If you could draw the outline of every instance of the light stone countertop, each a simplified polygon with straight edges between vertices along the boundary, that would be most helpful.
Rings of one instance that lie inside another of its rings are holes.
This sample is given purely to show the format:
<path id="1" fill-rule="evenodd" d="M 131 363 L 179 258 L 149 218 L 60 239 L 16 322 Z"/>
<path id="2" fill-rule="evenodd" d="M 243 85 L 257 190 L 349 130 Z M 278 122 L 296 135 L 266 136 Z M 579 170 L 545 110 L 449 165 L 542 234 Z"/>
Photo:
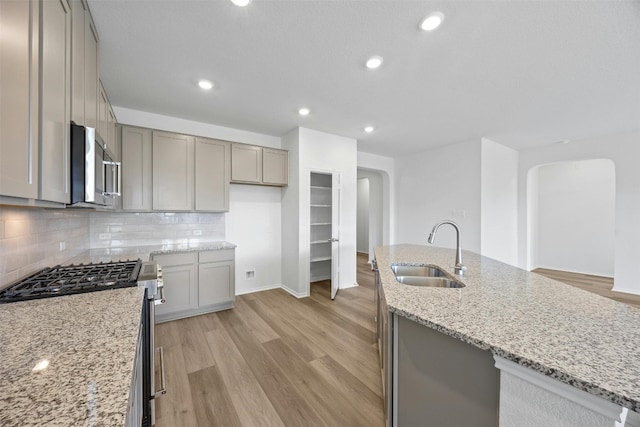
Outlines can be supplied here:
<path id="1" fill-rule="evenodd" d="M 144 288 L 127 288 L 5 304 L 0 304 L 0 402 L 0 425 L 4 427 L 17 426 L 75 426 L 79 425 L 124 426 L 127 409 L 144 296 Z M 47 368 L 36 373 L 31 370 L 43 359 L 50 361 Z"/>
<path id="2" fill-rule="evenodd" d="M 65 264 L 93 263 L 102 262 L 131 260 L 140 259 L 143 261 L 148 261 L 152 255 L 189 252 L 198 251 L 209 251 L 229 249 L 236 249 L 236 245 L 226 241 L 213 241 L 209 242 L 174 243 L 142 246 L 124 247 L 104 248 L 92 249 L 67 261 Z"/>
<path id="3" fill-rule="evenodd" d="M 452 275 L 456 250 L 415 245 L 397 245 L 374 248 L 386 301 L 390 311 L 450 336 L 488 351 L 614 403 L 640 413 L 640 309 L 617 302 L 471 252 L 463 251 L 463 261 L 468 269 L 464 277 L 459 279 L 466 287 L 458 289 L 411 286 L 398 283 L 390 267 L 392 263 L 415 265 L 433 264 L 442 268 Z"/>

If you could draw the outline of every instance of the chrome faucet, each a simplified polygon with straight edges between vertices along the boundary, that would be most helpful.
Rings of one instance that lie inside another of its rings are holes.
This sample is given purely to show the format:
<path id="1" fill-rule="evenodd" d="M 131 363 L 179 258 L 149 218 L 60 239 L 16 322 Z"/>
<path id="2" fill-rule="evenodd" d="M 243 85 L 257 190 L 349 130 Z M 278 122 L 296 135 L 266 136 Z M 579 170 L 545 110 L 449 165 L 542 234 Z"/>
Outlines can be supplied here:
<path id="1" fill-rule="evenodd" d="M 433 228 L 428 238 L 428 243 L 433 244 L 435 239 L 437 229 L 444 224 L 448 224 L 454 227 L 456 231 L 456 256 L 454 270 L 455 274 L 462 276 L 467 269 L 462 263 L 462 254 L 460 242 L 460 229 L 458 225 L 454 222 L 449 220 L 444 220 L 437 223 Z"/>

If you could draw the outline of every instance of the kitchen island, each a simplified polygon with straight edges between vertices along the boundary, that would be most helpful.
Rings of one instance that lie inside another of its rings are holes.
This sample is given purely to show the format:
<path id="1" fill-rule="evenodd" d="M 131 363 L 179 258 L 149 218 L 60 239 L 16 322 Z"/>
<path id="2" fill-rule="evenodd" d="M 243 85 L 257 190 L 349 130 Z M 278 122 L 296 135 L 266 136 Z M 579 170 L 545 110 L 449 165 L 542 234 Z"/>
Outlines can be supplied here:
<path id="1" fill-rule="evenodd" d="M 73 426 L 78 425 L 125 426 L 136 354 L 145 288 L 131 287 L 52 298 L 48 298 L 0 305 L 0 418 L 0 426 Z"/>
<path id="2" fill-rule="evenodd" d="M 627 425 L 636 425 L 640 406 L 640 310 L 470 252 L 464 252 L 465 276 L 456 278 L 466 286 L 458 289 L 411 286 L 398 283 L 390 266 L 394 264 L 419 265 L 431 264 L 438 266 L 453 276 L 455 250 L 414 245 L 375 247 L 375 256 L 379 270 L 380 282 L 389 312 L 398 317 L 409 320 L 451 338 L 492 354 L 501 370 L 501 381 L 510 376 L 500 367 L 510 363 L 612 404 L 629 409 Z M 512 404 L 504 394 L 500 389 L 500 426 L 506 418 L 502 416 Z M 520 396 L 526 401 L 528 396 Z"/>

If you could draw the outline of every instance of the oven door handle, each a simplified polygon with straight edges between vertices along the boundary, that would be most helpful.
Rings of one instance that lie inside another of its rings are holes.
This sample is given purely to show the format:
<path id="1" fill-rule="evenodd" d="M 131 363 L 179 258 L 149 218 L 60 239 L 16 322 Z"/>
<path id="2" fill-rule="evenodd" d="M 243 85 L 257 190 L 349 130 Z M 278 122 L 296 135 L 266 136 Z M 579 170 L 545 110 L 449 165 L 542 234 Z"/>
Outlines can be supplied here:
<path id="1" fill-rule="evenodd" d="M 163 347 L 157 347 L 154 351 L 160 355 L 159 359 L 160 363 L 160 373 L 161 377 L 160 380 L 161 386 L 160 390 L 155 390 L 152 396 L 154 398 L 159 395 L 163 395 L 166 394 L 165 373 L 164 356 L 164 352 Z"/>

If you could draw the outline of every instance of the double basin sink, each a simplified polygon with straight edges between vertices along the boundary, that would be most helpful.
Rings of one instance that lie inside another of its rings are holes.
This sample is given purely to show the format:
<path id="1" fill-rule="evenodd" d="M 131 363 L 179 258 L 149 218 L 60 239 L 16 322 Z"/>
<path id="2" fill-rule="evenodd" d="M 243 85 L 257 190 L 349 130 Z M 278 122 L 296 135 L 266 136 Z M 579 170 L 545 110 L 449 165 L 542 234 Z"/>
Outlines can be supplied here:
<path id="1" fill-rule="evenodd" d="M 420 266 L 392 264 L 391 268 L 395 275 L 398 282 L 404 284 L 414 286 L 453 288 L 461 288 L 466 286 L 464 284 L 452 278 L 449 274 L 437 267 L 430 265 Z"/>

